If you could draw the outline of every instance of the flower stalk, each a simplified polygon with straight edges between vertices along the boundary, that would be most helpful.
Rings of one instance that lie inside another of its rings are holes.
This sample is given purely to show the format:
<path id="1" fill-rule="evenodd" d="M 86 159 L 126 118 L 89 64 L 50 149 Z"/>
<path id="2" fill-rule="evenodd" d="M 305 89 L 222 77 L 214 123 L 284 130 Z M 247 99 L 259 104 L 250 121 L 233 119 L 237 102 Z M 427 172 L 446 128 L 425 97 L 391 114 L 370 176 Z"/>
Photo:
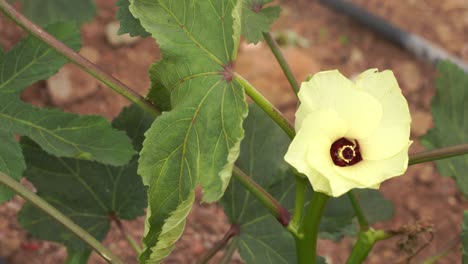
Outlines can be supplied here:
<path id="1" fill-rule="evenodd" d="M 9 176 L 5 174 L 0 172 L 0 184 L 4 185 L 12 190 L 20 196 L 47 214 L 52 218 L 63 225 L 97 252 L 103 259 L 109 263 L 116 264 L 121 264 L 125 263 L 121 260 L 108 249 L 105 247 L 97 240 L 87 232 L 55 208 L 40 197 L 34 193 L 30 191 L 25 187 L 18 182 L 13 179 Z"/>
<path id="2" fill-rule="evenodd" d="M 317 243 L 320 221 L 321 217 L 323 213 L 327 202 L 330 197 L 325 194 L 318 192 L 314 192 L 311 199 L 306 211 L 303 222 L 298 232 L 302 235 L 301 239 L 296 237 L 296 245 L 298 264 L 316 264 L 317 253 L 316 251 L 317 247 Z"/>
<path id="3" fill-rule="evenodd" d="M 353 208 L 356 214 L 361 230 L 362 231 L 367 231 L 369 228 L 369 224 L 365 216 L 361 206 L 357 197 L 355 193 L 352 190 L 347 193 L 347 194 Z"/>
<path id="4" fill-rule="evenodd" d="M 375 230 L 371 228 L 366 231 L 362 231 L 359 233 L 358 240 L 354 246 L 350 256 L 348 257 L 347 264 L 358 264 L 362 263 L 366 258 L 373 247 L 377 241 L 387 239 L 393 236 L 392 235 L 382 230 Z"/>

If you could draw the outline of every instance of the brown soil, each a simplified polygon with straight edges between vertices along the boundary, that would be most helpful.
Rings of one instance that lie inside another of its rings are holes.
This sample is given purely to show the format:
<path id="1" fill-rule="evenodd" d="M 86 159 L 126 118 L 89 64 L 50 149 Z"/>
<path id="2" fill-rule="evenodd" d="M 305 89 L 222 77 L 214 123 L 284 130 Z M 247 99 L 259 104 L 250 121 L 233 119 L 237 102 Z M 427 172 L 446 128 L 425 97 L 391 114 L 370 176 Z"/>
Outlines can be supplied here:
<path id="1" fill-rule="evenodd" d="M 390 69 L 394 71 L 409 102 L 413 119 L 412 138 L 415 142 L 411 148 L 411 152 L 424 150 L 418 140 L 432 125 L 430 102 L 434 92 L 434 80 L 436 73 L 433 66 L 418 60 L 413 56 L 386 41 L 350 19 L 327 9 L 312 1 L 306 0 L 284 1 L 280 3 L 283 8 L 282 16 L 274 26 L 274 32 L 292 30 L 310 41 L 309 47 L 301 48 L 296 46 L 286 47 L 283 50 L 298 79 L 302 80 L 309 74 L 321 70 L 337 68 L 346 75 L 351 76 L 369 68 Z M 396 205 L 395 218 L 391 221 L 375 225 L 380 228 L 396 228 L 423 220 L 434 225 L 434 238 L 410 263 L 418 263 L 441 250 L 460 233 L 463 210 L 468 208 L 468 203 L 456 188 L 452 179 L 440 177 L 432 163 L 410 167 L 406 175 L 384 183 L 381 189 L 386 197 Z M 371 0 L 353 0 L 358 4 L 385 18 L 404 29 L 425 37 L 468 62 L 468 3 L 464 0 L 385 1 Z M 83 41 L 82 54 L 119 79 L 142 94 L 146 94 L 149 84 L 147 70 L 150 64 L 161 56 L 153 39 L 142 39 L 133 44 L 116 47 L 108 43 L 105 34 L 105 26 L 114 20 L 115 11 L 114 0 L 97 0 L 99 11 L 95 19 L 82 27 Z M 23 202 L 19 197 L 13 200 L 0 206 L 0 256 L 6 259 L 8 264 L 25 263 L 62 263 L 66 254 L 64 248 L 57 244 L 32 240 L 14 219 Z M 296 100 L 267 46 L 262 45 L 254 46 L 242 44 L 236 68 L 291 119 L 294 115 Z M 130 103 L 101 84 L 90 80 L 79 84 L 87 86 L 83 91 L 71 94 L 69 98 L 60 101 L 44 81 L 39 83 L 24 92 L 23 99 L 39 106 L 57 106 L 73 112 L 99 114 L 111 118 L 117 115 L 122 107 Z M 217 206 L 197 203 L 189 217 L 187 227 L 175 250 L 165 263 L 193 263 L 219 239 L 228 228 L 227 222 L 222 210 Z M 379 243 L 371 253 L 366 263 L 397 263 L 404 260 L 404 253 L 399 252 L 396 238 Z M 337 244 L 321 240 L 319 248 L 320 254 L 335 263 L 344 263 L 353 243 L 353 239 L 345 239 Z M 136 263 L 135 255 L 114 226 L 105 243 L 128 263 Z M 0 20 L 0 42 L 7 51 L 25 34 L 3 16 Z M 140 239 L 145 221 L 141 218 L 124 224 L 135 238 Z M 461 251 L 457 248 L 437 263 L 460 263 Z M 72 75 L 84 76 L 75 66 L 67 66 Z M 94 253 L 88 263 L 104 263 Z M 232 263 L 241 263 L 239 255 L 235 255 Z M 217 263 L 218 257 L 211 263 Z"/>

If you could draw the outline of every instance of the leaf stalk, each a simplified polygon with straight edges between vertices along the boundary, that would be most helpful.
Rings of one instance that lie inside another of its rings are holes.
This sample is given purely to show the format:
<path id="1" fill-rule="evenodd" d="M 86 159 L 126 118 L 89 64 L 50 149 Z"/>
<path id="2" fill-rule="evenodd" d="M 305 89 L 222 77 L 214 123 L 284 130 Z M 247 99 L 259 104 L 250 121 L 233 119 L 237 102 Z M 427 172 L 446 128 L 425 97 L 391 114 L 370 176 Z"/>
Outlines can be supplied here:
<path id="1" fill-rule="evenodd" d="M 297 81 L 294 76 L 290 67 L 287 61 L 283 55 L 279 46 L 272 36 L 269 32 L 265 32 L 264 31 L 263 36 L 266 42 L 270 48 L 275 57 L 279 64 L 292 88 L 296 95 L 299 91 L 299 86 Z"/>
<path id="2" fill-rule="evenodd" d="M 409 165 L 413 165 L 421 163 L 444 159 L 457 156 L 462 155 L 468 154 L 468 143 L 462 144 L 453 146 L 445 147 L 428 151 L 421 152 L 410 155 L 409 160 Z"/>
<path id="3" fill-rule="evenodd" d="M 238 84 L 242 86 L 247 94 L 266 114 L 276 122 L 291 139 L 296 135 L 295 130 L 293 126 L 289 122 L 285 116 L 272 104 L 260 93 L 255 89 L 256 88 L 240 75 L 238 73 L 234 73 L 234 79 Z"/>
<path id="4" fill-rule="evenodd" d="M 63 225 L 92 248 L 105 260 L 109 263 L 116 264 L 122 264 L 125 263 L 121 260 L 108 249 L 105 247 L 97 240 L 87 232 L 55 208 L 40 197 L 34 193 L 30 191 L 25 187 L 4 173 L 0 172 L 0 184 L 2 184 L 9 188 L 29 202 L 47 214 L 52 218 Z"/>
<path id="5" fill-rule="evenodd" d="M 17 11 L 4 0 L 0 0 L 0 9 L 5 15 L 11 19 L 18 25 L 34 36 L 42 41 L 75 64 L 80 68 L 94 77 L 106 85 L 119 94 L 153 114 L 159 115 L 159 110 L 149 101 L 117 79 L 100 69 L 94 64 L 49 34 L 43 29 L 28 19 Z"/>

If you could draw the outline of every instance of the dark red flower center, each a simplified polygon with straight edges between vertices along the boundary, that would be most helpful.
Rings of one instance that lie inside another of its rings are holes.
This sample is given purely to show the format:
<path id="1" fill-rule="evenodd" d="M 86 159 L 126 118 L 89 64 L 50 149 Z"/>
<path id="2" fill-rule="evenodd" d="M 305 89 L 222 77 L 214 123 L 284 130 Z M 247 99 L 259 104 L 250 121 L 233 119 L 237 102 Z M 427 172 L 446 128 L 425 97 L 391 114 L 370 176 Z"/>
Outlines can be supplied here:
<path id="1" fill-rule="evenodd" d="M 335 165 L 342 167 L 354 165 L 362 160 L 362 156 L 361 156 L 359 144 L 357 140 L 350 140 L 343 137 L 335 141 L 332 145 L 330 149 L 330 155 Z"/>

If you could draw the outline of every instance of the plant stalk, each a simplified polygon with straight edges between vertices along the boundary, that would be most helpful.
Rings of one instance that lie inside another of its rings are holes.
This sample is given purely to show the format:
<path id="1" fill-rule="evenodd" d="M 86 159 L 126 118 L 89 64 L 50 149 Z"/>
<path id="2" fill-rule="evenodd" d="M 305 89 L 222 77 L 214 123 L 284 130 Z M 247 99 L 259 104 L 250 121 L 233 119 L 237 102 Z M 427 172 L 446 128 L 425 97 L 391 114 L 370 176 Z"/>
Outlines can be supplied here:
<path id="1" fill-rule="evenodd" d="M 63 225 L 92 248 L 105 260 L 109 263 L 116 264 L 121 264 L 125 263 L 121 260 L 109 250 L 105 247 L 97 240 L 87 232 L 55 208 L 40 197 L 34 193 L 30 191 L 25 187 L 18 182 L 13 179 L 9 176 L 5 174 L 0 172 L 0 184 L 2 184 L 9 188 L 29 202 L 38 208 Z"/>
<path id="2" fill-rule="evenodd" d="M 238 235 L 239 235 L 240 231 L 239 226 L 234 224 L 233 224 L 221 240 L 217 243 L 205 254 L 201 258 L 199 262 L 201 264 L 207 264 L 209 260 L 216 255 L 216 253 L 223 249 L 224 248 L 229 244 L 232 238 Z"/>
<path id="3" fill-rule="evenodd" d="M 445 147 L 428 151 L 421 152 L 410 155 L 409 160 L 409 165 L 413 165 L 421 163 L 444 159 L 457 156 L 462 155 L 468 154 L 468 143 L 462 144 L 453 146 Z"/>
<path id="4" fill-rule="evenodd" d="M 330 197 L 325 194 L 319 192 L 315 192 L 312 196 L 311 200 L 308 206 L 303 222 L 300 232 L 304 236 L 301 238 L 296 238 L 296 245 L 298 264 L 315 264 L 317 255 L 317 242 L 320 223 L 320 220 L 326 205 L 327 201 Z"/>
<path id="5" fill-rule="evenodd" d="M 393 236 L 392 235 L 382 230 L 375 230 L 371 228 L 366 231 L 362 231 L 359 233 L 358 240 L 354 246 L 352 251 L 346 263 L 349 264 L 361 264 L 366 258 L 373 247 L 377 241 L 387 239 Z"/>
<path id="6" fill-rule="evenodd" d="M 356 214 L 361 230 L 362 231 L 367 231 L 369 228 L 369 224 L 360 205 L 359 201 L 354 192 L 352 190 L 347 193 L 347 194 L 353 208 Z"/>
<path id="7" fill-rule="evenodd" d="M 284 57 L 279 46 L 270 33 L 265 32 L 264 31 L 263 36 L 266 42 L 270 48 L 275 57 L 283 71 L 295 94 L 299 93 L 299 86 L 296 79 L 295 78 L 287 61 Z"/>
<path id="8" fill-rule="evenodd" d="M 238 84 L 242 86 L 249 97 L 271 118 L 278 124 L 291 139 L 294 138 L 295 134 L 296 134 L 293 126 L 289 122 L 283 114 L 273 105 L 260 93 L 246 80 L 241 76 L 237 73 L 234 73 L 234 79 Z"/>
<path id="9" fill-rule="evenodd" d="M 0 0 L 0 9 L 5 15 L 11 19 L 18 25 L 54 49 L 63 56 L 64 56 L 83 70 L 96 78 L 119 94 L 153 114 L 158 113 L 159 116 L 159 110 L 149 101 L 114 77 L 98 68 L 97 66 L 49 34 L 43 29 L 22 15 L 4 0 Z"/>
<path id="10" fill-rule="evenodd" d="M 222 259 L 221 258 L 220 264 L 229 264 L 231 261 L 233 254 L 234 254 L 237 247 L 238 241 L 237 239 L 232 239 L 227 247 L 227 248 Z"/>
<path id="11" fill-rule="evenodd" d="M 260 186 L 250 177 L 237 167 L 234 167 L 233 172 L 234 177 L 251 193 L 269 210 L 284 227 L 287 227 L 289 224 L 291 219 L 290 214 L 287 209 L 282 206 L 275 198 Z"/>
<path id="12" fill-rule="evenodd" d="M 121 233 L 132 248 L 137 255 L 141 254 L 142 250 L 138 244 L 133 238 L 127 231 L 123 225 L 123 224 L 119 218 L 117 216 L 113 215 L 112 214 L 111 218 L 116 224 Z"/>
<path id="13" fill-rule="evenodd" d="M 302 223 L 303 214 L 304 210 L 305 198 L 306 193 L 309 182 L 307 178 L 301 175 L 298 174 L 300 173 L 294 170 L 296 169 L 293 169 L 295 174 L 296 183 L 296 187 L 295 206 L 292 219 L 289 225 L 291 229 L 296 230 L 297 233 Z"/>

